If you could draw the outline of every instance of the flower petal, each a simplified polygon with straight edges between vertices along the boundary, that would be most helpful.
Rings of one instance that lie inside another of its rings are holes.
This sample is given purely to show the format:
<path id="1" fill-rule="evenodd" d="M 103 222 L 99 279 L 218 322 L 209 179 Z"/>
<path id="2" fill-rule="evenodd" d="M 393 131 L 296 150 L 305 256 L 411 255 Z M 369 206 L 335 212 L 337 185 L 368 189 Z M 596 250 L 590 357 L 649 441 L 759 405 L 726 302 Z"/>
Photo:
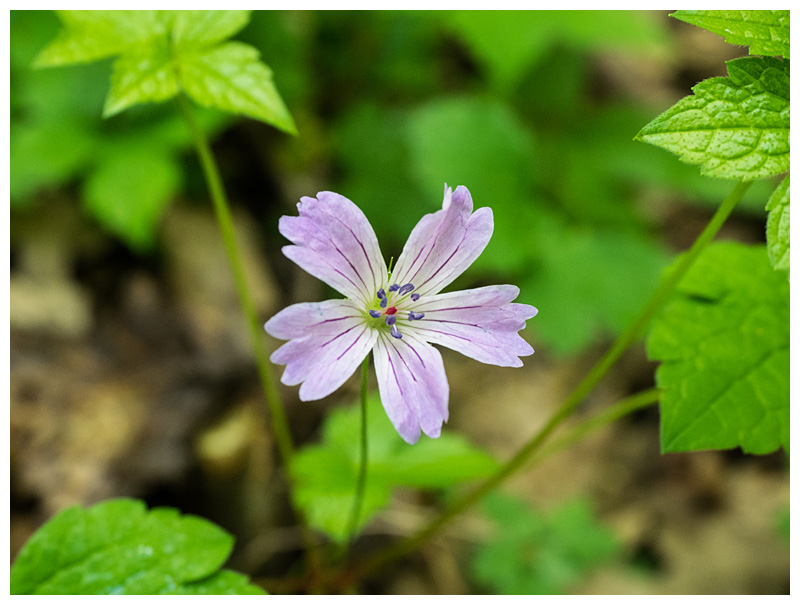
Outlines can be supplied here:
<path id="1" fill-rule="evenodd" d="M 317 198 L 303 197 L 298 205 L 299 216 L 282 216 L 279 222 L 279 231 L 296 245 L 283 247 L 284 254 L 306 271 L 328 284 L 349 298 L 367 304 L 371 303 L 378 289 L 386 282 L 387 270 L 374 231 L 362 211 L 351 200 L 332 192 L 319 192 Z"/>
<path id="2" fill-rule="evenodd" d="M 518 357 L 533 354 L 534 350 L 517 332 L 525 327 L 525 320 L 536 316 L 537 309 L 529 305 L 509 302 L 517 297 L 519 290 L 516 286 L 500 285 L 434 295 L 421 298 L 413 310 L 425 314 L 423 319 L 416 320 L 408 327 L 403 327 L 403 336 L 410 331 L 416 336 L 429 342 L 442 345 L 484 363 L 510 367 L 521 367 L 523 362 Z"/>
<path id="3" fill-rule="evenodd" d="M 490 208 L 481 208 L 472 214 L 473 204 L 471 196 L 466 187 L 458 186 L 454 192 L 446 187 L 442 210 L 424 216 L 411 233 L 392 274 L 392 282 L 399 284 L 413 283 L 416 291 L 419 295 L 436 294 L 467 269 L 482 252 L 490 240 L 493 230 L 493 216 Z"/>
<path id="4" fill-rule="evenodd" d="M 381 332 L 375 345 L 373 355 L 381 400 L 389 418 L 402 438 L 410 444 L 416 443 L 421 430 L 430 437 L 436 438 L 440 436 L 442 424 L 448 419 L 448 408 L 449 388 L 440 352 L 432 346 L 410 334 L 404 335 L 402 339 L 394 339 L 385 332 Z"/>
<path id="5" fill-rule="evenodd" d="M 319 303 L 302 303 L 290 306 L 268 321 L 265 327 L 271 335 L 281 338 L 288 336 L 292 338 L 271 355 L 270 360 L 274 363 L 287 365 L 280 381 L 289 386 L 300 384 L 299 397 L 302 401 L 321 399 L 336 390 L 350 377 L 373 347 L 378 333 L 366 325 L 363 317 L 351 302 L 338 300 Z"/>
<path id="6" fill-rule="evenodd" d="M 323 302 L 305 303 L 297 303 L 285 308 L 268 320 L 264 326 L 267 333 L 276 338 L 286 340 L 300 337 L 320 324 L 346 317 L 360 317 L 361 313 L 353 302 L 349 300 L 328 300 Z"/>

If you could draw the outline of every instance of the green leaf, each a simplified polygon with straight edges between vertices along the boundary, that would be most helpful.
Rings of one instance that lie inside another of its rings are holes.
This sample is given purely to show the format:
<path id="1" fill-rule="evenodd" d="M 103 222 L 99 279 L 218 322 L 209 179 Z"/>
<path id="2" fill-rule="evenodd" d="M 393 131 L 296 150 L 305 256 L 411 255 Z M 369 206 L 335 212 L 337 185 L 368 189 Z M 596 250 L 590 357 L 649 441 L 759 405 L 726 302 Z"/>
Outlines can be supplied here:
<path id="1" fill-rule="evenodd" d="M 103 111 L 103 117 L 110 117 L 136 104 L 148 102 L 162 102 L 174 97 L 179 91 L 176 69 L 166 42 L 161 42 L 130 50 L 115 61 L 111 81 L 111 85 Z"/>
<path id="2" fill-rule="evenodd" d="M 248 576 L 227 570 L 222 570 L 207 578 L 199 581 L 184 583 L 167 594 L 186 595 L 262 595 L 266 594 L 264 590 L 250 582 Z"/>
<path id="3" fill-rule="evenodd" d="M 181 55 L 180 76 L 182 86 L 188 95 L 201 105 L 248 116 L 265 122 L 292 134 L 297 132 L 294 122 L 272 81 L 272 72 L 259 58 L 259 52 L 254 48 L 241 42 L 229 42 L 213 49 Z"/>
<path id="4" fill-rule="evenodd" d="M 771 57 L 747 57 L 727 62 L 730 77 L 712 78 L 699 83 L 693 89 L 694 95 L 685 98 L 644 127 L 637 135 L 637 139 L 656 145 L 679 155 L 682 161 L 700 165 L 703 173 L 709 176 L 741 180 L 763 179 L 789 170 L 789 60 L 782 61 Z"/>
<path id="5" fill-rule="evenodd" d="M 200 594 L 203 590 L 238 591 L 249 595 L 258 588 L 246 584 L 240 575 L 231 576 L 229 572 L 216 573 L 228 557 L 233 546 L 233 537 L 207 520 L 189 515 L 181 516 L 177 510 L 157 507 L 148 512 L 143 502 L 127 499 L 116 499 L 103 502 L 87 509 L 73 507 L 61 511 L 34 534 L 21 550 L 11 569 L 11 594 Z"/>
<path id="6" fill-rule="evenodd" d="M 64 27 L 55 39 L 40 53 L 35 62 L 36 66 L 51 66 L 90 62 L 120 54 L 132 46 L 145 44 L 153 38 L 166 35 L 172 19 L 171 11 L 137 10 L 75 10 L 58 12 Z"/>
<path id="7" fill-rule="evenodd" d="M 110 147 L 85 183 L 84 200 L 86 209 L 102 224 L 136 250 L 147 250 L 152 247 L 159 222 L 164 210 L 179 187 L 180 173 L 175 157 L 159 148 L 152 149 L 144 145 L 135 145 L 126 148 Z"/>
<path id="8" fill-rule="evenodd" d="M 787 175 L 774 191 L 767 204 L 766 209 L 769 213 L 766 230 L 767 248 L 769 259 L 775 269 L 789 271 L 790 267 L 790 194 L 789 175 Z"/>
<path id="9" fill-rule="evenodd" d="M 502 90 L 509 90 L 521 82 L 530 66 L 544 57 L 551 47 L 558 45 L 581 49 L 634 49 L 638 52 L 653 55 L 662 51 L 666 42 L 665 28 L 659 21 L 644 13 L 633 11 L 570 11 L 568 15 L 562 11 L 481 11 L 468 10 L 442 12 L 443 25 L 454 31 L 486 70 L 492 83 Z"/>
<path id="10" fill-rule="evenodd" d="M 543 513 L 532 509 L 523 501 L 496 493 L 484 499 L 483 508 L 495 523 L 496 531 L 492 539 L 477 548 L 472 563 L 473 572 L 478 581 L 498 594 L 562 594 L 594 568 L 610 559 L 619 552 L 619 544 L 609 529 L 598 523 L 587 501 L 581 500 L 566 502 L 558 509 L 549 513 Z"/>
<path id="11" fill-rule="evenodd" d="M 486 453 L 472 446 L 460 436 L 447 432 L 437 439 L 423 438 L 413 446 L 406 443 L 399 436 L 386 415 L 376 394 L 368 398 L 368 467 L 365 491 L 358 527 L 363 527 L 389 501 L 393 488 L 401 486 L 434 489 L 448 487 L 464 481 L 487 476 L 498 468 L 498 463 Z M 301 449 L 292 461 L 292 473 L 296 483 L 295 500 L 304 511 L 311 525 L 339 542 L 347 539 L 347 526 L 352 509 L 360 461 L 360 405 L 338 409 L 325 420 L 322 443 Z"/>
<path id="12" fill-rule="evenodd" d="M 250 21 L 250 11 L 244 10 L 230 11 L 208 10 L 183 10 L 176 12 L 172 33 L 173 44 L 180 48 L 188 48 L 216 44 L 232 36 L 242 29 Z"/>
<path id="13" fill-rule="evenodd" d="M 712 245 L 701 255 L 680 283 L 675 297 L 652 322 L 647 343 L 649 357 L 662 362 L 656 373 L 657 386 L 661 389 L 661 448 L 663 452 L 673 452 L 741 447 L 747 453 L 764 454 L 789 445 L 789 285 L 784 275 L 771 269 L 764 246 L 749 247 L 735 242 L 721 242 Z"/>
<path id="14" fill-rule="evenodd" d="M 666 252 L 653 240 L 642 235 L 609 229 L 568 228 L 555 218 L 542 222 L 532 236 L 540 243 L 542 252 L 539 270 L 528 275 L 521 284 L 521 302 L 533 303 L 541 311 L 534 328 L 537 338 L 558 355 L 573 354 L 604 337 L 621 332 L 633 319 L 658 285 L 658 276 L 669 261 Z"/>
<path id="15" fill-rule="evenodd" d="M 736 11 L 714 10 L 678 10 L 670 16 L 700 27 L 725 37 L 727 43 L 750 46 L 750 55 L 780 55 L 789 59 L 790 39 L 790 10 L 740 10 Z"/>

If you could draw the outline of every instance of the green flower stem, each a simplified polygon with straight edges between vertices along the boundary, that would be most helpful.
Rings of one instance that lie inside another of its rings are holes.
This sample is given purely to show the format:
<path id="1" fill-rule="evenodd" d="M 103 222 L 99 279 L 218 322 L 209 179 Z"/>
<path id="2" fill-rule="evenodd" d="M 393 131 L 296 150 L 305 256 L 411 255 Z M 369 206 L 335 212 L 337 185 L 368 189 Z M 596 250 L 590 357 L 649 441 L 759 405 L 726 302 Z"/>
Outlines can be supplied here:
<path id="1" fill-rule="evenodd" d="M 355 539 L 358 522 L 361 512 L 366 482 L 368 462 L 367 412 L 367 381 L 369 362 L 369 354 L 364 360 L 362 367 L 361 402 L 361 452 L 359 473 L 356 488 L 355 495 L 347 532 L 349 543 Z"/>
<path id="2" fill-rule="evenodd" d="M 182 93 L 178 98 L 182 112 L 189 126 L 211 196 L 222 236 L 227 257 L 231 270 L 242 309 L 250 331 L 252 348 L 254 352 L 261 384 L 266 397 L 272 419 L 277 443 L 284 464 L 288 465 L 292 457 L 293 445 L 286 415 L 270 367 L 263 329 L 258 319 L 254 303 L 248 287 L 243 265 L 238 249 L 234 227 L 229 205 L 216 162 L 204 133 L 195 120 L 191 107 Z"/>
<path id="3" fill-rule="evenodd" d="M 653 388 L 632 395 L 621 400 L 610 407 L 586 419 L 569 430 L 566 434 L 544 446 L 531 458 L 531 462 L 538 462 L 554 454 L 566 449 L 570 446 L 579 441 L 590 432 L 608 425 L 622 417 L 649 406 L 657 402 L 660 396 L 660 390 Z"/>
<path id="4" fill-rule="evenodd" d="M 475 504 L 507 478 L 521 468 L 542 445 L 550 435 L 577 407 L 627 348 L 639 339 L 648 323 L 667 301 L 677 285 L 700 254 L 708 245 L 750 186 L 750 181 L 737 184 L 729 195 L 718 208 L 705 228 L 688 251 L 665 274 L 659 287 L 650 298 L 628 329 L 624 331 L 579 384 L 545 425 L 494 475 L 486 480 L 463 498 L 453 503 L 427 526 L 412 536 L 395 544 L 344 573 L 336 583 L 347 586 L 357 578 L 368 574 L 390 561 L 413 551 L 437 532 L 451 519 Z"/>
<path id="5" fill-rule="evenodd" d="M 210 192 L 228 260 L 243 313 L 249 327 L 252 345 L 262 388 L 266 398 L 272 420 L 277 446 L 284 465 L 289 468 L 293 453 L 293 445 L 290 431 L 283 405 L 270 365 L 265 340 L 265 334 L 259 321 L 253 300 L 248 287 L 243 264 L 239 252 L 230 208 L 216 162 L 204 133 L 195 120 L 191 106 L 183 94 L 179 94 L 178 99 L 181 111 L 190 129 L 208 187 Z M 297 510 L 308 555 L 312 574 L 316 575 L 319 571 L 320 561 L 313 538 L 301 511 Z"/>

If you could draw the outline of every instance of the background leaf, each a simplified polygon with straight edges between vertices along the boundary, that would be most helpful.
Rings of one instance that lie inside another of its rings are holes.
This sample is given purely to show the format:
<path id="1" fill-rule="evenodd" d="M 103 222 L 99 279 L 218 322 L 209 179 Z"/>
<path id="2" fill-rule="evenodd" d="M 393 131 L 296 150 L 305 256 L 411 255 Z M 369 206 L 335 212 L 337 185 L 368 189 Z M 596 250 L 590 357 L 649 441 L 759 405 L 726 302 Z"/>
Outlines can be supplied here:
<path id="1" fill-rule="evenodd" d="M 681 282 L 676 296 L 652 322 L 647 343 L 649 357 L 662 362 L 656 373 L 657 386 L 661 389 L 661 450 L 670 452 L 741 447 L 747 453 L 764 454 L 789 445 L 789 286 L 784 276 L 771 268 L 763 245 L 750 247 L 732 242 L 721 242 L 712 245 L 701 255 Z"/>
<path id="2" fill-rule="evenodd" d="M 767 57 L 748 57 L 727 62 L 730 78 L 710 78 L 693 87 L 694 95 L 685 98 L 644 127 L 637 135 L 638 139 L 661 147 L 679 155 L 682 161 L 700 165 L 704 174 L 727 179 L 750 180 L 772 176 L 789 170 L 789 62 Z"/>
<path id="3" fill-rule="evenodd" d="M 390 422 L 376 394 L 368 398 L 368 472 L 359 528 L 363 527 L 389 501 L 393 488 L 401 486 L 434 489 L 447 487 L 469 480 L 487 476 L 497 469 L 498 463 L 488 454 L 476 448 L 454 433 L 445 433 L 438 439 L 422 439 L 412 447 L 401 439 Z M 360 460 L 360 405 L 334 410 L 324 422 L 322 442 L 302 449 L 293 460 L 292 471 L 296 484 L 295 500 L 306 514 L 311 525 L 338 542 L 347 539 L 347 525 L 352 508 Z"/>
<path id="4" fill-rule="evenodd" d="M 172 18 L 170 11 L 138 10 L 67 10 L 58 12 L 64 28 L 58 35 L 38 56 L 36 62 L 37 66 L 51 66 L 90 62 L 120 54 L 132 46 L 145 44 L 152 39 L 166 34 Z"/>
<path id="5" fill-rule="evenodd" d="M 16 594 L 195 594 L 204 587 L 189 583 L 200 581 L 209 590 L 233 591 L 240 590 L 246 594 L 260 593 L 259 588 L 245 584 L 241 575 L 226 573 L 218 578 L 217 569 L 228 557 L 233 546 L 233 538 L 217 526 L 203 519 L 189 515 L 181 516 L 177 510 L 159 507 L 148 512 L 142 502 L 128 499 L 116 499 L 103 502 L 87 509 L 74 507 L 63 510 L 44 525 L 24 546 L 11 569 L 11 593 Z"/>
<path id="6" fill-rule="evenodd" d="M 182 86 L 190 97 L 201 105 L 248 116 L 264 121 L 289 133 L 296 133 L 296 127 L 272 80 L 272 72 L 259 58 L 259 52 L 254 48 L 241 42 L 229 42 L 221 46 L 202 52 L 187 54 L 181 57 L 180 69 Z"/>
<path id="7" fill-rule="evenodd" d="M 176 12 L 172 30 L 172 41 L 175 46 L 181 48 L 188 48 L 216 44 L 234 35 L 248 24 L 251 11 L 243 10 L 231 11 L 209 10 L 182 10 Z"/>
<path id="8" fill-rule="evenodd" d="M 564 503 L 562 507 L 547 514 L 531 509 L 525 502 L 496 492 L 484 499 L 483 508 L 495 523 L 496 531 L 494 537 L 476 549 L 472 563 L 473 571 L 477 580 L 496 594 L 514 595 L 525 594 L 560 594 L 598 565 L 608 560 L 619 551 L 619 545 L 611 531 L 597 522 L 588 503 L 582 499 Z"/>
<path id="9" fill-rule="evenodd" d="M 173 97 L 180 91 L 176 73 L 176 67 L 172 60 L 171 53 L 165 40 L 159 40 L 155 43 L 130 50 L 115 61 L 111 81 L 111 86 L 105 104 L 103 112 L 104 117 L 112 116 L 134 105 L 149 102 L 163 102 Z"/>
<path id="10" fill-rule="evenodd" d="M 750 55 L 780 55 L 788 59 L 790 52 L 790 15 L 788 10 L 741 10 L 735 11 L 713 10 L 680 10 L 670 15 L 676 18 L 723 36 L 728 43 L 750 46 Z"/>
<path id="11" fill-rule="evenodd" d="M 766 209 L 769 213 L 766 230 L 767 250 L 770 261 L 775 269 L 788 271 L 790 267 L 790 179 L 788 174 L 773 193 L 767 204 Z"/>

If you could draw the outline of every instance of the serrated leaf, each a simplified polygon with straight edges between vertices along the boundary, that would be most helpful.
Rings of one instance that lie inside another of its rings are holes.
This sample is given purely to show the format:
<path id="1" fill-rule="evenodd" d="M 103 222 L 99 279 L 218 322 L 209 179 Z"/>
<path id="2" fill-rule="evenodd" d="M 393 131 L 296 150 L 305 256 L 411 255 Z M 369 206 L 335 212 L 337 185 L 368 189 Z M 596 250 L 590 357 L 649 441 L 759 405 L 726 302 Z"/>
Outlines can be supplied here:
<path id="1" fill-rule="evenodd" d="M 367 413 L 368 439 L 368 467 L 364 498 L 358 528 L 364 527 L 389 501 L 393 488 L 402 486 L 432 489 L 443 488 L 465 481 L 487 476 L 498 468 L 498 463 L 490 456 L 455 434 L 444 434 L 438 439 L 422 439 L 413 446 L 406 443 L 399 436 L 386 415 L 377 395 L 369 396 Z M 305 512 L 311 526 L 325 533 L 335 541 L 344 542 L 353 503 L 360 461 L 360 405 L 338 409 L 325 420 L 322 443 L 301 449 L 292 461 L 292 474 L 295 480 L 295 501 Z"/>
<path id="2" fill-rule="evenodd" d="M 153 38 L 165 35 L 172 21 L 171 11 L 139 10 L 67 10 L 58 12 L 64 28 L 52 42 L 40 53 L 35 62 L 36 66 L 51 66 L 90 62 L 120 54 L 130 47 L 144 43 Z"/>
<path id="3" fill-rule="evenodd" d="M 250 11 L 246 10 L 225 11 L 213 10 L 184 10 L 176 12 L 172 32 L 172 38 L 174 46 L 180 48 L 185 48 L 216 44 L 232 36 L 242 29 L 250 20 Z"/>
<path id="4" fill-rule="evenodd" d="M 649 357 L 661 362 L 656 374 L 657 385 L 661 390 L 661 448 L 663 452 L 672 452 L 741 447 L 747 453 L 764 454 L 789 445 L 789 287 L 784 275 L 771 269 L 764 246 L 749 247 L 735 242 L 721 242 L 712 245 L 700 256 L 681 282 L 674 298 L 652 322 L 647 343 Z"/>
<path id="5" fill-rule="evenodd" d="M 111 81 L 111 86 L 104 105 L 103 116 L 110 117 L 138 103 L 166 101 L 174 96 L 180 91 L 176 71 L 167 43 L 159 42 L 128 51 L 115 61 Z"/>
<path id="6" fill-rule="evenodd" d="M 226 572 L 220 579 L 214 575 L 230 554 L 233 544 L 233 537 L 207 520 L 189 515 L 181 516 L 176 509 L 158 508 L 147 511 L 143 502 L 127 499 L 116 499 L 103 502 L 87 509 L 74 507 L 63 510 L 39 529 L 23 547 L 11 569 L 11 594 L 174 594 L 185 590 L 190 594 L 197 594 L 190 583 L 199 582 L 209 588 L 253 590 Z"/>
<path id="7" fill-rule="evenodd" d="M 152 247 L 159 222 L 165 208 L 178 188 L 180 177 L 179 168 L 174 157 L 163 149 L 151 149 L 146 146 L 132 146 L 125 148 L 111 147 L 85 182 L 84 199 L 86 209 L 104 226 L 134 249 L 146 250 Z"/>
<path id="8" fill-rule="evenodd" d="M 565 502 L 560 508 L 548 513 L 536 511 L 523 501 L 496 493 L 484 499 L 483 508 L 494 522 L 497 530 L 494 536 L 476 549 L 472 565 L 476 579 L 497 594 L 561 594 L 585 574 L 612 557 L 619 551 L 619 544 L 610 530 L 598 523 L 587 501 L 581 500 Z"/>
<path id="9" fill-rule="evenodd" d="M 766 209 L 769 213 L 766 228 L 767 250 L 771 264 L 775 269 L 790 271 L 790 178 L 788 174 L 774 191 L 767 204 Z"/>
<path id="10" fill-rule="evenodd" d="M 733 11 L 719 10 L 681 10 L 674 12 L 671 16 L 723 36 L 727 43 L 750 46 L 750 55 L 780 55 L 789 59 L 790 41 L 790 12 L 786 10 L 737 10 Z"/>
<path id="11" fill-rule="evenodd" d="M 179 69 L 182 87 L 190 97 L 202 105 L 249 116 L 263 121 L 292 134 L 296 133 L 296 127 L 273 82 L 271 70 L 260 60 L 258 51 L 251 46 L 238 42 L 229 42 L 209 50 L 182 55 Z"/>
<path id="12" fill-rule="evenodd" d="M 700 165 L 703 173 L 709 176 L 741 180 L 763 179 L 789 170 L 789 62 L 769 57 L 747 57 L 727 62 L 730 77 L 712 78 L 699 83 L 693 89 L 694 95 L 685 98 L 644 127 L 637 135 L 638 139 L 661 147 L 679 155 L 682 161 Z"/>

